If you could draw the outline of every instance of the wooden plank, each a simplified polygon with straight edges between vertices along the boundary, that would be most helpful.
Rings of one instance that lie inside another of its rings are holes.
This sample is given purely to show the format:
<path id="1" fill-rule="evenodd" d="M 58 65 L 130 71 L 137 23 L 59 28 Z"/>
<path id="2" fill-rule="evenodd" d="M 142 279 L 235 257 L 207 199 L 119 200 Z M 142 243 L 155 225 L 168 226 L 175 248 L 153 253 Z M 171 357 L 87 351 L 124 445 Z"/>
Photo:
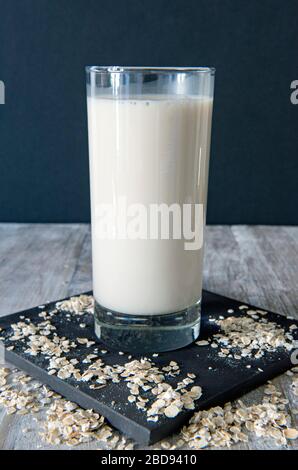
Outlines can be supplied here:
<path id="1" fill-rule="evenodd" d="M 72 225 L 48 224 L 0 224 L 0 262 L 1 266 L 0 275 L 0 315 L 5 315 L 21 309 L 29 308 L 42 303 L 60 298 L 68 295 L 70 282 L 75 273 L 84 241 L 89 229 L 87 225 L 79 224 Z"/>
<path id="2" fill-rule="evenodd" d="M 204 287 L 208 290 L 239 299 L 281 313 L 298 317 L 298 295 L 297 291 L 298 267 L 298 227 L 238 226 L 208 226 L 206 232 L 205 260 L 204 271 Z M 91 289 L 91 256 L 90 229 L 88 225 L 80 224 L 0 224 L 0 315 L 31 307 L 35 305 Z M 9 416 L 0 410 L 0 448 L 50 448 L 40 440 L 38 434 L 39 427 L 30 416 L 21 417 Z M 292 377 L 282 376 L 273 382 L 290 401 L 290 408 L 298 408 L 297 397 L 294 397 L 290 387 Z M 277 449 L 271 440 L 257 439 L 252 434 L 247 445 L 243 444 L 232 447 L 237 448 Z M 261 398 L 263 390 L 259 389 L 245 396 L 244 402 L 251 403 Z M 93 443 L 82 448 L 101 448 L 100 443 Z M 294 440 L 289 444 L 289 448 L 298 448 Z M 21 432 L 24 427 L 31 430 L 27 433 Z M 297 427 L 297 417 L 293 416 L 294 421 Z"/>
<path id="3" fill-rule="evenodd" d="M 81 270 L 80 265 L 81 255 L 89 230 L 88 225 L 76 224 L 71 225 L 49 224 L 0 224 L 0 296 L 1 300 L 0 307 L 0 315 L 11 313 L 66 296 L 70 293 L 72 279 L 77 279 L 79 275 L 75 273 Z M 0 415 L 0 448 L 7 449 L 47 448 L 38 435 L 39 428 L 33 420 L 33 416 L 20 417 L 15 415 L 7 416 L 3 411 Z M 31 429 L 30 433 L 21 433 L 24 428 Z M 76 286 L 79 292 L 80 288 Z"/>
<path id="4" fill-rule="evenodd" d="M 280 313 L 297 316 L 297 303 L 298 299 L 297 292 L 297 266 L 292 261 L 297 254 L 298 240 L 298 228 L 237 226 L 227 227 L 212 226 L 208 227 L 206 240 L 204 278 L 204 284 L 205 288 L 222 294 L 241 299 L 245 302 L 251 303 Z M 257 438 L 251 434 L 247 447 L 256 449 L 276 448 L 273 441 Z M 273 382 L 285 397 L 289 399 L 289 383 L 285 375 Z M 247 403 L 253 403 L 260 395 L 260 390 L 249 393 L 246 398 Z M 289 443 L 289 447 L 297 447 L 297 443 L 293 441 Z"/>

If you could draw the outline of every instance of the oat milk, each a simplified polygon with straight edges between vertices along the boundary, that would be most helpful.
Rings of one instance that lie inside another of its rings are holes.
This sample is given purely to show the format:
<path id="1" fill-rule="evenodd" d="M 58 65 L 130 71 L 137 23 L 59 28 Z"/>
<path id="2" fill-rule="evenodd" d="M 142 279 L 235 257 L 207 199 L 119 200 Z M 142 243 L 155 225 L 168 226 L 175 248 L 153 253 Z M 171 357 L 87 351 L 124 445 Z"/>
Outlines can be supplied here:
<path id="1" fill-rule="evenodd" d="M 184 240 L 160 240 L 99 239 L 96 235 L 97 218 L 95 209 L 101 204 L 117 204 L 120 197 L 124 197 L 128 204 L 166 204 L 203 203 L 205 208 L 207 192 L 208 168 L 212 107 L 213 101 L 208 98 L 191 97 L 187 98 L 155 96 L 123 99 L 88 97 L 88 111 L 91 199 L 93 265 L 93 288 L 96 301 L 106 308 L 119 312 L 138 315 L 171 313 L 184 309 L 200 300 L 202 276 L 203 249 L 191 251 L 184 250 Z"/>

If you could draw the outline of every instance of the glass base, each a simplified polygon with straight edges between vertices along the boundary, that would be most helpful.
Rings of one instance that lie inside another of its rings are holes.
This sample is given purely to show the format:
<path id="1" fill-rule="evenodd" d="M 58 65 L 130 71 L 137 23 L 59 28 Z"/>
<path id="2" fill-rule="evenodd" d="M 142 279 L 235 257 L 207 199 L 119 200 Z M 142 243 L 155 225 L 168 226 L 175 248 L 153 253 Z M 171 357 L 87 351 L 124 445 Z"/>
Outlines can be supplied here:
<path id="1" fill-rule="evenodd" d="M 167 314 L 157 315 L 128 315 L 108 310 L 100 305 L 95 301 L 95 333 L 100 340 L 107 345 L 109 349 L 114 349 L 119 351 L 137 353 L 152 353 L 169 351 L 178 349 L 188 345 L 198 338 L 200 330 L 201 308 L 201 301 L 197 302 L 196 304 L 181 311 Z"/>

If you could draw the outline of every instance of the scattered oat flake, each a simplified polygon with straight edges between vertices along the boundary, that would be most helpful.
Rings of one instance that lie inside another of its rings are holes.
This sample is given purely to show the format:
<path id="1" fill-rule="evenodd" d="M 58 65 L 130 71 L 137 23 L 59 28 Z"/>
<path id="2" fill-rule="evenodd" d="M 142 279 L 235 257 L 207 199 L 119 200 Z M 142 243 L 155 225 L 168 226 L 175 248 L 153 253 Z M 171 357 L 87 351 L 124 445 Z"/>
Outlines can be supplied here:
<path id="1" fill-rule="evenodd" d="M 88 295 L 82 295 L 78 296 L 72 297 L 70 299 L 56 303 L 56 308 L 61 311 L 65 311 L 70 312 L 76 315 L 82 315 L 85 313 L 93 313 L 94 309 L 94 300 L 92 296 Z"/>
<path id="2" fill-rule="evenodd" d="M 258 437 L 262 437 L 270 436 L 278 446 L 282 446 L 286 444 L 286 436 L 294 436 L 291 438 L 296 438 L 296 429 L 292 430 L 286 425 L 291 418 L 284 413 L 284 399 L 282 399 L 274 386 L 270 383 L 267 387 L 271 393 L 265 395 L 261 403 L 247 406 L 240 400 L 233 403 L 228 403 L 221 407 L 219 406 L 197 412 L 191 419 L 188 425 L 183 428 L 181 434 L 185 442 L 190 448 L 197 449 L 205 447 L 231 447 L 234 443 L 241 442 L 245 442 L 248 440 L 247 431 L 256 433 Z"/>
<path id="3" fill-rule="evenodd" d="M 287 439 L 293 440 L 298 438 L 298 430 L 296 429 L 291 428 L 287 428 L 283 431 L 286 438 Z"/>
<path id="4" fill-rule="evenodd" d="M 164 411 L 165 416 L 169 418 L 173 418 L 177 416 L 178 415 L 180 411 L 178 407 L 174 405 L 169 405 L 171 406 L 166 407 Z"/>
<path id="5" fill-rule="evenodd" d="M 268 314 L 268 312 L 263 310 L 256 310 L 256 313 L 258 313 L 264 316 Z"/>
<path id="6" fill-rule="evenodd" d="M 294 339 L 292 335 L 274 322 L 270 322 L 265 319 L 258 320 L 250 316 L 246 316 L 236 317 L 232 316 L 222 320 L 217 320 L 216 323 L 220 328 L 220 332 L 213 335 L 213 342 L 211 345 L 213 348 L 215 344 L 220 347 L 220 356 L 229 352 L 234 359 L 239 360 L 243 358 L 252 358 L 259 359 L 267 352 L 275 351 L 279 347 L 289 351 L 293 349 Z"/>
<path id="7" fill-rule="evenodd" d="M 197 341 L 195 344 L 199 346 L 205 346 L 209 345 L 209 342 L 206 340 L 199 340 L 201 341 Z"/>

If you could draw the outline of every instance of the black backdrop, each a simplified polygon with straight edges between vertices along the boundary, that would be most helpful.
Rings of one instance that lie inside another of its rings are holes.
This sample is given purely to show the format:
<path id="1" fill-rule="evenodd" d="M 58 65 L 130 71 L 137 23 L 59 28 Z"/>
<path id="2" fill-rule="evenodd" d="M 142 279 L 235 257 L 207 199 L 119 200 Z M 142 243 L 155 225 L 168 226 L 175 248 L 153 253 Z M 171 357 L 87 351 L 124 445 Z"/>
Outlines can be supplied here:
<path id="1" fill-rule="evenodd" d="M 6 84 L 6 104 L 0 107 L 0 221 L 33 222 L 89 221 L 89 190 L 84 68 L 85 64 L 191 66 L 200 65 L 215 66 L 217 70 L 210 174 L 208 223 L 235 223 L 298 224 L 298 107 L 290 103 L 290 83 L 298 77 L 298 3 L 294 0 L 121 0 L 0 0 L 0 79 Z"/>

